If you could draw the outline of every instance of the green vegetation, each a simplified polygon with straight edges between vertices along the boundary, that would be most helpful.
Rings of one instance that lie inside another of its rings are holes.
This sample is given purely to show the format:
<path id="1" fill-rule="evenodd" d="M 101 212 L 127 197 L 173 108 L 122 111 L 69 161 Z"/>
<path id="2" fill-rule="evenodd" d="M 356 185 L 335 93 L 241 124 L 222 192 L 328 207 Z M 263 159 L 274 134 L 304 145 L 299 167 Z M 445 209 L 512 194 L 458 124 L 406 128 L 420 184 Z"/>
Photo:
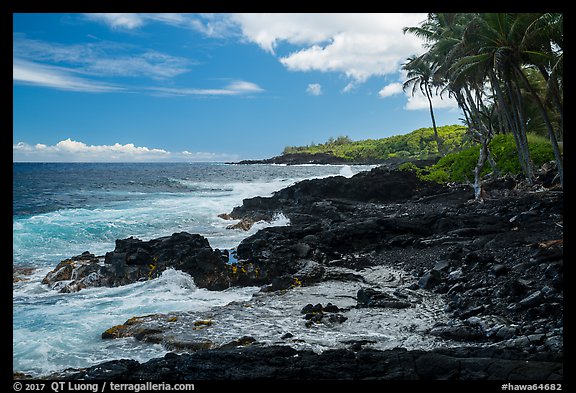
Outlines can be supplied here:
<path id="1" fill-rule="evenodd" d="M 408 170 L 416 172 L 421 179 L 440 183 L 451 182 L 471 182 L 474 178 L 474 170 L 478 163 L 481 144 L 471 140 L 465 126 L 450 125 L 437 127 L 438 135 L 446 152 L 441 158 L 433 128 L 421 128 L 404 135 L 399 135 L 386 138 L 354 141 L 345 136 L 330 139 L 325 143 L 285 148 L 283 154 L 314 154 L 318 153 L 329 154 L 348 159 L 352 162 L 371 161 L 391 159 L 402 159 L 407 161 L 399 166 L 399 170 Z M 515 140 L 513 134 L 496 134 L 488 144 L 491 157 L 495 163 L 498 174 L 503 175 L 509 174 L 516 175 L 524 172 L 520 162 Z M 538 167 L 555 159 L 554 151 L 548 138 L 538 133 L 527 133 L 528 147 L 534 166 Z M 422 168 L 415 165 L 412 160 L 439 158 L 436 164 Z M 483 177 L 492 172 L 493 168 L 489 165 L 485 165 L 480 174 Z"/>
<path id="2" fill-rule="evenodd" d="M 475 146 L 469 147 L 459 152 L 450 153 L 443 157 L 434 165 L 424 168 L 419 168 L 410 161 L 401 165 L 398 169 L 415 171 L 420 178 L 441 183 L 448 182 L 463 182 L 470 181 L 474 176 L 474 169 L 478 163 L 480 145 L 475 143 Z M 509 134 L 501 134 L 494 137 L 491 141 L 489 147 L 498 171 L 501 175 L 510 174 L 516 175 L 522 173 L 522 168 L 519 160 L 515 142 L 513 136 Z M 545 163 L 554 160 L 554 153 L 551 145 L 547 138 L 534 134 L 528 134 L 528 143 L 531 156 L 535 166 L 539 167 Z M 481 173 L 482 177 L 489 174 L 493 169 L 486 165 Z"/>
<path id="3" fill-rule="evenodd" d="M 422 128 L 404 135 L 400 135 L 379 139 L 370 139 L 359 141 L 352 141 L 348 136 L 341 136 L 335 139 L 331 138 L 325 143 L 308 145 L 299 147 L 289 146 L 284 149 L 283 154 L 291 154 L 302 153 L 313 154 L 320 153 L 329 154 L 352 161 L 358 162 L 391 159 L 397 158 L 402 159 L 426 159 L 439 157 L 438 146 L 435 137 L 433 128 Z M 472 144 L 466 133 L 466 127 L 459 125 L 449 125 L 437 128 L 438 135 L 447 151 L 458 151 Z"/>

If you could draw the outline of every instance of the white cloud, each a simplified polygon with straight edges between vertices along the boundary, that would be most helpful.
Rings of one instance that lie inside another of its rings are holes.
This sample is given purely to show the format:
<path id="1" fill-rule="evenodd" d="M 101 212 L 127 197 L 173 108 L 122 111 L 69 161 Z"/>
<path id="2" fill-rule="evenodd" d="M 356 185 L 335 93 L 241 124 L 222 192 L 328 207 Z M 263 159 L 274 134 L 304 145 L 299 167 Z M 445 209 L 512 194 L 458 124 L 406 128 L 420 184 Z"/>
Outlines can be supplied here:
<path id="1" fill-rule="evenodd" d="M 184 96 L 188 95 L 203 96 L 230 96 L 249 95 L 255 93 L 263 92 L 265 90 L 256 84 L 251 82 L 238 80 L 240 81 L 234 81 L 222 88 L 201 89 L 199 88 L 165 88 L 161 87 L 149 89 L 161 95 L 176 96 Z"/>
<path id="2" fill-rule="evenodd" d="M 241 14 L 231 14 L 230 18 L 239 25 L 243 36 L 249 41 L 255 43 L 268 52 L 273 53 L 278 44 L 283 41 L 297 45 L 307 45 L 324 42 L 330 39 L 334 33 L 342 27 L 338 20 L 343 14 L 316 14 L 308 13 L 304 14 L 284 13 L 263 14 L 253 13 L 243 13 Z"/>
<path id="3" fill-rule="evenodd" d="M 239 24 L 245 39 L 258 45 L 263 49 L 274 54 L 282 42 L 303 47 L 279 58 L 280 62 L 288 69 L 294 71 L 314 71 L 343 73 L 349 80 L 346 91 L 374 76 L 381 76 L 398 72 L 402 63 L 411 55 L 423 53 L 422 41 L 413 35 L 404 35 L 402 28 L 408 26 L 416 26 L 426 18 L 426 14 L 394 14 L 323 13 L 319 14 L 234 14 L 230 17 Z"/>
<path id="4" fill-rule="evenodd" d="M 143 147 L 138 147 L 130 143 L 124 145 L 117 143 L 110 145 L 89 145 L 69 138 L 50 146 L 40 143 L 33 145 L 22 142 L 13 144 L 13 162 L 119 162 L 178 161 L 235 161 L 238 157 L 234 155 L 205 152 L 192 152 L 188 151 L 178 152 L 170 152 L 162 149 Z"/>
<path id="5" fill-rule="evenodd" d="M 144 24 L 144 19 L 141 14 L 133 13 L 92 13 L 83 15 L 88 19 L 104 23 L 115 29 L 129 29 L 129 30 L 137 28 Z"/>
<path id="6" fill-rule="evenodd" d="M 123 145 L 116 143 L 113 145 L 88 145 L 69 138 L 51 146 L 43 144 L 30 145 L 22 142 L 13 145 L 13 153 L 15 161 L 21 161 L 29 159 L 33 161 L 85 161 L 89 162 L 98 161 L 145 161 L 149 160 L 153 161 L 165 158 L 171 154 L 163 149 L 152 149 L 145 147 L 138 147 L 133 144 L 127 144 Z"/>
<path id="7" fill-rule="evenodd" d="M 234 81 L 230 83 L 227 87 L 228 90 L 234 91 L 240 93 L 252 93 L 259 92 L 263 91 L 263 89 L 257 85 L 251 82 L 244 81 L 238 80 L 239 81 Z"/>
<path id="8" fill-rule="evenodd" d="M 310 95 L 318 96 L 322 94 L 322 87 L 321 85 L 317 83 L 312 83 L 314 84 L 308 84 L 308 86 L 306 90 Z"/>
<path id="9" fill-rule="evenodd" d="M 88 19 L 104 23 L 113 28 L 135 29 L 152 22 L 163 23 L 176 27 L 193 29 L 211 37 L 225 37 L 236 36 L 248 42 L 254 43 L 266 51 L 277 56 L 279 60 L 289 71 L 313 71 L 343 73 L 347 78 L 346 85 L 342 91 L 347 92 L 371 77 L 396 73 L 407 58 L 424 52 L 421 39 L 411 34 L 403 34 L 402 28 L 408 26 L 417 26 L 428 16 L 424 13 L 238 13 L 234 14 L 85 14 Z M 277 55 L 277 53 L 283 43 L 297 47 L 289 53 Z"/>
<path id="10" fill-rule="evenodd" d="M 149 23 L 163 23 L 174 27 L 195 30 L 211 37 L 221 37 L 233 35 L 237 29 L 236 23 L 225 14 L 198 13 L 194 14 L 182 13 L 133 13 L 129 14 L 125 13 L 88 13 L 82 15 L 88 20 L 105 24 L 113 29 L 132 30 L 138 29 Z"/>
<path id="11" fill-rule="evenodd" d="M 398 82 L 394 83 L 391 83 L 385 86 L 379 91 L 378 95 L 383 98 L 398 94 L 403 93 L 403 87 L 402 83 L 396 83 Z"/>
<path id="12" fill-rule="evenodd" d="M 407 102 L 404 109 L 409 110 L 429 110 L 429 104 L 428 100 L 424 94 L 417 90 L 416 89 L 414 96 L 407 92 L 406 94 L 407 98 Z M 455 99 L 446 97 L 442 98 L 439 96 L 433 96 L 432 101 L 433 109 L 457 109 L 458 105 Z"/>
<path id="13" fill-rule="evenodd" d="M 16 83 L 35 85 L 63 90 L 90 92 L 104 92 L 119 91 L 123 89 L 113 85 L 97 82 L 75 76 L 73 71 L 62 67 L 55 67 L 17 59 L 13 59 L 13 81 Z"/>

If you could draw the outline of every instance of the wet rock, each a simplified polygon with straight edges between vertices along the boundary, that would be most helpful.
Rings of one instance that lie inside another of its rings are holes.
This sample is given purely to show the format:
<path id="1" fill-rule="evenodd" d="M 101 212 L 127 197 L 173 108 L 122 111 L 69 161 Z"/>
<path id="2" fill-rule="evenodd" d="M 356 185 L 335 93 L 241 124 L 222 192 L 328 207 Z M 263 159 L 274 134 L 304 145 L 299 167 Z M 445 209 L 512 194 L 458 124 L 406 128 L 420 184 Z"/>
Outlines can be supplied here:
<path id="1" fill-rule="evenodd" d="M 294 278 L 298 281 L 299 285 L 310 285 L 320 281 L 324 275 L 325 269 L 322 265 L 317 262 L 310 260 L 305 260 L 300 262 L 302 266 L 299 270 L 294 273 Z"/>
<path id="2" fill-rule="evenodd" d="M 292 247 L 295 252 L 296 256 L 300 258 L 305 258 L 310 253 L 311 249 L 310 245 L 306 243 L 298 243 L 293 246 Z"/>
<path id="3" fill-rule="evenodd" d="M 435 264 L 432 270 L 439 271 L 439 272 L 446 271 L 449 269 L 450 265 L 450 261 L 448 260 L 441 260 Z"/>
<path id="4" fill-rule="evenodd" d="M 117 286 L 143 279 L 148 279 L 156 277 L 164 270 L 169 267 L 186 272 L 194 277 L 196 286 L 212 289 L 224 289 L 230 286 L 228 275 L 227 260 L 220 252 L 212 250 L 206 238 L 199 235 L 180 232 L 172 235 L 154 239 L 147 242 L 132 238 L 117 240 L 115 251 L 106 253 L 105 260 L 108 276 L 108 286 Z"/>
<path id="5" fill-rule="evenodd" d="M 355 352 L 360 351 L 365 345 L 377 343 L 373 340 L 369 340 L 363 339 L 365 340 L 353 340 L 345 341 L 346 344 L 350 344 L 350 349 Z"/>
<path id="6" fill-rule="evenodd" d="M 518 334 L 518 329 L 514 327 L 506 326 L 501 326 L 497 331 L 495 337 L 500 340 L 506 340 L 510 339 L 514 337 Z"/>
<path id="7" fill-rule="evenodd" d="M 166 349 L 171 351 L 184 352 L 190 352 L 205 351 L 214 348 L 215 346 L 213 342 L 209 340 L 189 341 L 179 339 L 175 339 L 167 338 L 165 341 L 161 341 Z"/>
<path id="8" fill-rule="evenodd" d="M 310 304 L 308 304 L 302 308 L 301 313 L 303 314 L 318 313 L 322 312 L 323 308 L 321 304 L 319 303 L 315 305 L 313 305 L 309 303 Z"/>
<path id="9" fill-rule="evenodd" d="M 91 367 L 76 374 L 70 373 L 64 376 L 64 379 L 77 380 L 117 380 L 126 378 L 126 375 L 129 375 L 138 370 L 141 366 L 139 362 L 129 359 L 123 359 L 119 360 L 116 360 L 105 362 L 96 367 Z M 57 374 L 54 379 L 59 379 Z"/>
<path id="10" fill-rule="evenodd" d="M 484 335 L 478 327 L 474 327 L 463 324 L 441 324 L 432 328 L 429 333 L 443 338 L 450 339 L 457 341 L 477 341 L 483 339 Z"/>
<path id="11" fill-rule="evenodd" d="M 289 289 L 290 288 L 298 284 L 295 280 L 293 276 L 288 274 L 285 274 L 280 276 L 273 278 L 271 284 L 263 287 L 261 291 L 265 292 L 269 292 Z"/>
<path id="12" fill-rule="evenodd" d="M 211 248 L 206 238 L 199 235 L 180 232 L 172 235 L 145 241 L 131 237 L 126 239 L 117 239 L 114 251 L 106 252 L 103 265 L 98 258 L 87 252 L 60 262 L 41 282 L 63 292 L 74 292 L 89 287 L 106 286 L 113 287 L 155 278 L 168 268 L 180 270 L 193 276 L 196 286 L 214 290 L 221 290 L 238 283 L 249 285 L 258 280 L 258 270 L 245 268 L 238 274 L 228 263 L 228 257 L 225 253 Z"/>
<path id="13" fill-rule="evenodd" d="M 485 311 L 486 307 L 483 305 L 478 305 L 480 306 L 471 307 L 463 311 L 458 316 L 462 319 L 466 319 L 472 316 L 478 315 L 479 314 Z"/>
<path id="14" fill-rule="evenodd" d="M 244 347 L 252 344 L 257 341 L 254 337 L 248 336 L 244 336 L 238 339 L 234 340 L 233 340 L 220 346 L 220 348 L 224 349 L 240 347 Z"/>
<path id="15" fill-rule="evenodd" d="M 13 267 L 13 283 L 15 283 L 23 281 L 28 281 L 28 277 L 26 276 L 30 276 L 35 270 L 35 268 L 27 267 Z"/>
<path id="16" fill-rule="evenodd" d="M 257 221 L 253 219 L 249 218 L 246 218 L 239 220 L 239 222 L 234 224 L 229 225 L 225 228 L 230 229 L 238 229 L 244 231 L 249 231 L 252 227 Z"/>
<path id="17" fill-rule="evenodd" d="M 345 322 L 348 318 L 342 315 L 338 314 L 332 314 L 328 316 L 328 322 L 333 323 L 341 323 Z"/>
<path id="18" fill-rule="evenodd" d="M 42 284 L 50 286 L 53 289 L 63 293 L 76 292 L 81 289 L 93 286 L 100 286 L 103 275 L 100 272 L 102 268 L 97 257 L 87 251 L 81 254 L 62 261 L 42 279 Z"/>
<path id="19" fill-rule="evenodd" d="M 330 324 L 334 324 L 341 323 L 345 322 L 348 318 L 338 313 L 344 310 L 336 306 L 331 303 L 327 303 L 326 306 L 321 306 L 323 305 L 319 303 L 315 305 L 308 304 L 302 308 L 301 313 L 305 314 L 303 318 L 308 321 L 305 324 L 306 327 L 310 327 L 317 323 L 326 322 Z M 328 313 L 329 315 L 325 315 Z"/>
<path id="20" fill-rule="evenodd" d="M 432 269 L 424 274 L 419 280 L 418 282 L 418 286 L 423 289 L 431 289 L 441 282 L 441 276 L 439 271 L 437 270 Z"/>
<path id="21" fill-rule="evenodd" d="M 398 308 L 398 309 L 411 307 L 412 303 L 408 301 L 402 300 L 385 292 L 378 291 L 371 288 L 363 288 L 358 290 L 356 298 L 357 298 L 357 307 L 370 307 L 393 308 Z"/>
<path id="22" fill-rule="evenodd" d="M 517 305 L 517 308 L 524 308 L 533 307 L 540 304 L 544 299 L 544 295 L 543 291 L 539 290 L 532 293 L 528 296 L 520 301 Z"/>
<path id="23" fill-rule="evenodd" d="M 508 274 L 508 268 L 506 265 L 502 264 L 496 264 L 492 266 L 490 270 L 490 274 L 494 277 L 499 277 L 505 275 L 507 272 Z"/>
<path id="24" fill-rule="evenodd" d="M 327 303 L 327 305 L 323 307 L 323 312 L 336 313 L 342 311 L 342 309 L 341 309 L 335 305 L 334 305 L 331 303 Z"/>
<path id="25" fill-rule="evenodd" d="M 330 350 L 317 354 L 308 350 L 299 351 L 286 346 L 265 346 L 252 345 L 240 348 L 214 349 L 179 355 L 171 354 L 142 363 L 134 361 L 112 361 L 70 373 L 65 378 L 72 380 L 176 380 L 180 381 L 223 380 L 327 380 L 438 380 L 443 379 L 466 380 L 528 380 L 532 381 L 561 380 L 563 376 L 563 366 L 561 360 L 554 358 L 522 358 L 521 354 L 513 349 L 487 350 L 464 348 L 429 351 L 408 351 L 401 348 L 383 351 L 360 349 L 364 343 L 358 342 L 359 349 L 346 349 Z"/>
<path id="26" fill-rule="evenodd" d="M 101 339 L 114 339 L 126 337 L 133 337 L 138 336 L 138 340 L 143 340 L 147 334 L 155 334 L 161 331 L 158 329 L 142 328 L 142 323 L 147 320 L 163 318 L 163 316 L 159 314 L 152 314 L 150 315 L 134 317 L 129 319 L 122 324 L 113 326 L 105 331 L 101 334 Z"/>

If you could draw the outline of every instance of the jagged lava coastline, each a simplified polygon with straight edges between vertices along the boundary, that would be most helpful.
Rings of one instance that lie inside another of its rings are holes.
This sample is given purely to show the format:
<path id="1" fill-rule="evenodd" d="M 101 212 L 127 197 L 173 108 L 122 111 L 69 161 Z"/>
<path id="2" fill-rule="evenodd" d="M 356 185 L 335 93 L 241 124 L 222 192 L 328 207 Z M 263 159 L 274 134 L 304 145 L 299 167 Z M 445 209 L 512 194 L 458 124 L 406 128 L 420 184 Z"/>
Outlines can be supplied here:
<path id="1" fill-rule="evenodd" d="M 292 322 L 312 330 L 320 326 L 340 333 L 364 315 L 381 316 L 420 310 L 423 296 L 430 293 L 442 298 L 441 316 L 427 327 L 403 328 L 402 334 L 436 338 L 451 344 L 428 349 L 410 348 L 378 349 L 378 343 L 352 334 L 336 346 L 317 353 L 302 346 L 303 340 L 287 331 L 270 342 L 249 333 L 239 336 L 216 336 L 219 313 L 202 318 L 181 313 L 136 316 L 105 331 L 101 338 L 133 337 L 143 342 L 160 343 L 172 351 L 165 356 L 142 363 L 127 359 L 111 361 L 80 370 L 69 370 L 49 377 L 70 379 L 193 380 L 234 379 L 350 379 L 563 380 L 563 193 L 545 167 L 540 170 L 536 185 L 526 186 L 519 177 L 508 177 L 485 183 L 486 197 L 481 201 L 474 200 L 472 188 L 463 186 L 450 187 L 421 181 L 411 172 L 379 167 L 348 178 L 341 176 L 302 181 L 269 197 L 252 197 L 221 217 L 240 221 L 245 229 L 259 220 L 271 220 L 280 212 L 290 220 L 290 225 L 263 229 L 239 243 L 233 264 L 226 251 L 212 250 L 204 237 L 183 232 L 146 242 L 133 238 L 117 240 L 115 249 L 101 258 L 88 253 L 61 262 L 46 278 L 44 283 L 62 292 L 72 292 L 91 286 L 116 286 L 157 276 L 171 267 L 192 274 L 197 286 L 219 291 L 230 286 L 261 286 L 254 304 L 231 304 L 221 310 L 254 308 L 259 299 L 288 297 L 292 292 L 329 285 L 339 288 L 341 296 L 313 304 L 300 304 L 297 312 L 285 316 Z M 396 275 L 382 272 L 389 268 L 402 272 Z M 258 316 L 257 310 L 246 317 Z"/>

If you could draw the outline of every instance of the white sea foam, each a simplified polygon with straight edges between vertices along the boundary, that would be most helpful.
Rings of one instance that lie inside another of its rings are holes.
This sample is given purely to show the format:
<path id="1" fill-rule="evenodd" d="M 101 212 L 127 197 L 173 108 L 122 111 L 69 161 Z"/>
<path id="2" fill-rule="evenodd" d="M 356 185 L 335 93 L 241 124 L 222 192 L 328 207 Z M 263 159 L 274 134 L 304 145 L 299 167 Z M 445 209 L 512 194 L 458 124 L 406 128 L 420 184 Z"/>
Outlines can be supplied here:
<path id="1" fill-rule="evenodd" d="M 299 349 L 308 349 L 318 352 L 336 348 L 348 348 L 353 340 L 366 340 L 371 348 L 386 349 L 401 347 L 412 349 L 432 348 L 442 345 L 463 345 L 456 342 L 448 343 L 444 340 L 427 334 L 427 330 L 437 322 L 445 322 L 444 303 L 441 296 L 437 294 L 406 290 L 404 294 L 412 303 L 412 307 L 400 309 L 390 308 L 356 308 L 357 302 L 354 295 L 367 284 L 357 281 L 341 281 L 324 281 L 315 285 L 293 288 L 289 291 L 267 292 L 258 292 L 248 301 L 231 303 L 221 307 L 214 307 L 208 312 L 191 312 L 179 314 L 178 322 L 173 325 L 169 334 L 184 341 L 202 341 L 209 340 L 218 346 L 244 336 L 251 336 L 262 344 L 275 344 L 290 345 Z M 407 273 L 379 266 L 359 271 L 337 268 L 342 272 L 361 274 L 371 286 L 379 285 L 381 290 L 392 294 L 398 285 L 400 276 Z M 325 306 L 330 302 L 340 308 L 340 321 L 329 320 L 336 315 L 328 312 L 321 323 L 308 324 L 302 313 L 303 305 L 319 303 Z M 209 318 L 213 323 L 209 329 L 193 331 L 189 328 L 192 321 Z M 393 278 L 389 283 L 381 281 L 382 277 Z M 292 338 L 284 337 L 289 332 Z"/>
<path id="2" fill-rule="evenodd" d="M 340 171 L 340 175 L 341 175 L 348 178 L 353 176 L 354 174 L 354 173 L 349 165 L 345 165 Z"/>
<path id="3" fill-rule="evenodd" d="M 81 196 L 92 196 L 91 204 L 81 207 L 73 206 L 52 211 L 13 217 L 13 261 L 15 266 L 29 266 L 37 269 L 27 280 L 13 285 L 13 354 L 13 369 L 37 375 L 70 367 L 85 367 L 101 361 L 122 358 L 131 358 L 141 361 L 164 354 L 165 350 L 157 345 L 141 344 L 132 339 L 104 341 L 99 337 L 105 329 L 121 323 L 134 316 L 173 311 L 196 310 L 208 310 L 238 300 L 248 300 L 258 288 L 240 288 L 223 291 L 210 291 L 196 288 L 191 277 L 179 271 L 167 270 L 157 279 L 116 288 L 93 288 L 70 294 L 56 293 L 40 283 L 42 278 L 62 260 L 86 251 L 101 255 L 114 249 L 115 240 L 132 236 L 145 240 L 183 231 L 201 234 L 207 238 L 213 248 L 227 249 L 234 248 L 246 237 L 268 225 L 289 225 L 289 220 L 281 213 L 271 222 L 256 223 L 248 232 L 226 229 L 231 222 L 217 217 L 221 213 L 228 213 L 244 199 L 256 196 L 270 196 L 276 191 L 307 178 L 332 176 L 344 171 L 346 175 L 371 168 L 333 166 L 318 169 L 278 167 L 273 176 L 263 177 L 259 171 L 253 176 L 243 167 L 237 167 L 238 180 L 224 181 L 220 178 L 193 180 L 182 177 L 169 179 L 179 185 L 169 192 L 164 188 L 157 192 L 146 192 L 118 189 L 99 189 Z"/>
<path id="4" fill-rule="evenodd" d="M 13 369 L 37 375 L 70 367 L 85 367 L 97 362 L 120 358 L 131 358 L 142 361 L 162 355 L 167 351 L 159 345 L 141 344 L 131 338 L 111 341 L 103 341 L 100 336 L 103 331 L 132 317 L 158 313 L 165 313 L 176 310 L 201 312 L 236 301 L 247 301 L 259 287 L 234 288 L 223 291 L 211 291 L 197 288 L 192 277 L 185 273 L 169 268 L 158 279 L 112 288 L 93 288 L 70 294 L 62 294 L 47 290 L 35 296 L 34 301 L 30 301 L 30 291 L 24 288 L 39 287 L 37 283 L 27 283 L 14 290 L 14 347 Z"/>

